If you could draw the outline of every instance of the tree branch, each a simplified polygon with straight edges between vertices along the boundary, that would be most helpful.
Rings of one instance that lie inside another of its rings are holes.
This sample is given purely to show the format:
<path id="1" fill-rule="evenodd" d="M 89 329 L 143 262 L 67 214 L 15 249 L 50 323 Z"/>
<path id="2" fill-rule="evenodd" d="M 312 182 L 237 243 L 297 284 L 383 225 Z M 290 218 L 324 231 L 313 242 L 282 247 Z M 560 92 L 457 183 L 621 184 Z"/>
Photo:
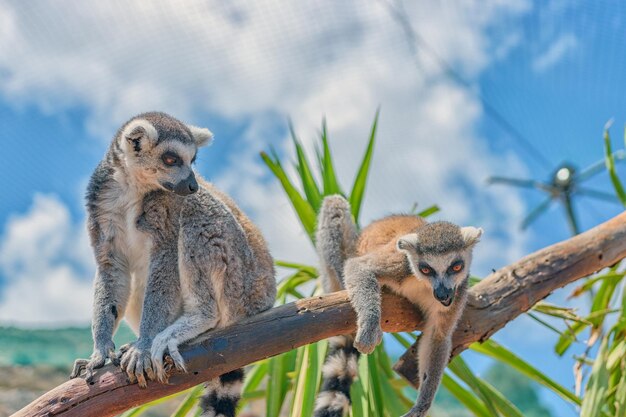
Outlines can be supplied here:
<path id="1" fill-rule="evenodd" d="M 355 316 L 350 306 L 346 293 L 342 292 L 299 301 L 275 308 L 227 328 L 211 332 L 200 342 L 182 350 L 190 372 L 186 374 L 173 373 L 169 385 L 151 382 L 147 389 L 140 389 L 137 384 L 131 384 L 119 369 L 109 365 L 98 371 L 91 385 L 81 378 L 71 380 L 55 388 L 16 413 L 13 417 L 54 416 L 113 416 L 127 409 L 185 389 L 256 361 L 285 352 L 300 346 L 333 336 L 355 331 Z M 454 354 L 458 354 L 475 341 L 484 341 L 500 328 L 556 289 L 626 258 L 626 212 L 583 234 L 539 251 L 491 275 L 471 289 L 469 303 L 453 338 Z M 388 332 L 408 331 L 418 329 L 422 321 L 419 312 L 407 301 L 390 293 L 383 296 L 383 329 Z M 402 373 L 410 376 L 411 366 L 415 367 L 414 355 L 406 355 L 397 368 Z"/>

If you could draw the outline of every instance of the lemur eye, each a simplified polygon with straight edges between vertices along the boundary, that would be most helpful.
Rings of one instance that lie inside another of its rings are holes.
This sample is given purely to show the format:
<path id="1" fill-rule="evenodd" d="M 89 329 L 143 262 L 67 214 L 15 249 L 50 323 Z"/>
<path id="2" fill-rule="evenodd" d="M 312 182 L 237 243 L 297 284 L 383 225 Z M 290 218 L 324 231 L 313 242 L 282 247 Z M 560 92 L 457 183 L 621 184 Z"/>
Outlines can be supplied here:
<path id="1" fill-rule="evenodd" d="M 464 267 L 464 265 L 462 262 L 458 262 L 454 264 L 451 269 L 453 270 L 451 271 L 457 272 L 457 273 L 462 271 Z"/>
<path id="2" fill-rule="evenodd" d="M 174 166 L 179 164 L 179 158 L 174 154 L 170 153 L 166 153 L 162 155 L 162 159 L 165 165 L 170 166 Z"/>
<path id="3" fill-rule="evenodd" d="M 430 275 L 432 271 L 432 269 L 428 267 L 424 267 L 424 266 L 420 268 L 420 270 L 421 272 L 426 275 Z"/>

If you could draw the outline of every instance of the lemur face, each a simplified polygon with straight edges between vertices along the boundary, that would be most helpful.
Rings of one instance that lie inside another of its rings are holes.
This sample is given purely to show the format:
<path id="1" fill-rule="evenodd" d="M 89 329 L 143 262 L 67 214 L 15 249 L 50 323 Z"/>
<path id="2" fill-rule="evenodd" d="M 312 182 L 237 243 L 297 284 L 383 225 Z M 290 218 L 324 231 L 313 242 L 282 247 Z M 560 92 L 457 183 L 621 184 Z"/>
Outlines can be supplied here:
<path id="1" fill-rule="evenodd" d="M 419 279 L 427 280 L 433 288 L 433 295 L 440 303 L 446 307 L 450 306 L 454 300 L 454 296 L 458 285 L 468 279 L 473 247 L 478 241 L 482 233 L 482 229 L 471 227 L 461 227 L 445 222 L 437 222 L 424 225 L 414 233 L 401 237 L 397 243 L 398 250 L 405 253 L 413 274 Z"/>
<path id="2" fill-rule="evenodd" d="M 123 160 L 135 184 L 147 189 L 163 189 L 184 196 L 195 193 L 199 187 L 191 166 L 196 158 L 198 147 L 207 144 L 213 136 L 208 130 L 186 125 L 166 115 L 159 113 L 147 113 L 129 122 L 123 129 L 118 138 L 118 146 L 123 156 Z"/>

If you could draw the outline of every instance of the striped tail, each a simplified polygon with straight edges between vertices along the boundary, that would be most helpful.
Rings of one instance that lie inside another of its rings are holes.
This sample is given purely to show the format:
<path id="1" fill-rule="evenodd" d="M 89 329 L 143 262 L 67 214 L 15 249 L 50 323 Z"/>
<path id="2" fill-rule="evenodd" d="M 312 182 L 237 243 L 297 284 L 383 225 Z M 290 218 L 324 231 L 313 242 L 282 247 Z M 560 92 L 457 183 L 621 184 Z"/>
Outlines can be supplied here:
<path id="1" fill-rule="evenodd" d="M 342 417 L 348 414 L 351 402 L 350 395 L 350 388 L 358 372 L 358 360 L 360 353 L 353 347 L 353 336 L 343 335 L 334 337 L 329 339 L 329 350 L 323 368 L 323 381 L 316 402 L 314 414 L 315 417 Z"/>
<path id="2" fill-rule="evenodd" d="M 240 399 L 244 376 L 243 368 L 226 373 L 217 378 L 213 379 L 206 384 L 206 391 L 201 401 L 201 407 L 203 411 L 200 417 L 235 417 L 236 410 L 239 399 Z"/>

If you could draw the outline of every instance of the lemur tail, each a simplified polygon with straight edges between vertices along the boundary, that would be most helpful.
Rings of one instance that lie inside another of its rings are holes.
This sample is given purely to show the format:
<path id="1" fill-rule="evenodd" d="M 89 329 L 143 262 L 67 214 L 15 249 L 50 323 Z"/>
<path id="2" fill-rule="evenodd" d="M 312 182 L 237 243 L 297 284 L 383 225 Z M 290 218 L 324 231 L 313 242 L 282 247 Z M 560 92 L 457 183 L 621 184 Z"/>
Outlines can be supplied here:
<path id="1" fill-rule="evenodd" d="M 352 217 L 349 203 L 343 197 L 336 195 L 324 198 L 318 221 L 318 226 L 316 234 L 316 247 L 320 260 L 323 289 L 327 293 L 344 289 L 343 270 L 346 259 L 355 256 L 358 234 Z M 353 338 L 350 334 L 329 338 L 329 349 L 323 368 L 323 380 L 317 399 L 314 413 L 314 417 L 343 417 L 349 412 L 350 404 L 350 387 L 357 375 L 359 353 L 353 346 Z"/>
<path id="2" fill-rule="evenodd" d="M 227 373 L 206 383 L 206 391 L 202 398 L 201 403 L 202 412 L 201 417 L 234 417 L 239 399 L 240 399 L 244 376 L 244 370 L 242 368 Z"/>

